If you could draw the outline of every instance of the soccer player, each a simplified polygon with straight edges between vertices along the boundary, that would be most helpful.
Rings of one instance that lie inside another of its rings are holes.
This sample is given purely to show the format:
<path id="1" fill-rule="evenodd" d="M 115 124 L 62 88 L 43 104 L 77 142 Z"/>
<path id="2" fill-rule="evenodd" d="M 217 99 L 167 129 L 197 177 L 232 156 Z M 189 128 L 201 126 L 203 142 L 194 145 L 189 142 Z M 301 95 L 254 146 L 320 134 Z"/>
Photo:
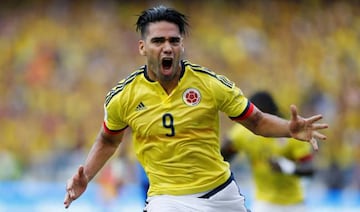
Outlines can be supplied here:
<path id="1" fill-rule="evenodd" d="M 245 153 L 251 166 L 252 174 L 254 180 L 255 190 L 255 200 L 252 206 L 252 211 L 261 211 L 282 212 L 286 211 L 297 212 L 302 212 L 306 211 L 304 200 L 304 193 L 301 181 L 301 176 L 310 176 L 314 173 L 314 169 L 312 165 L 312 156 L 313 152 L 310 146 L 305 143 L 297 141 L 293 139 L 277 138 L 267 138 L 255 135 L 240 124 L 235 124 L 230 130 L 223 142 L 221 151 L 225 160 L 230 161 L 239 152 Z M 250 102 L 262 111 L 274 115 L 281 116 L 278 107 L 270 93 L 264 91 L 256 93 L 249 98 Z"/>
<path id="2" fill-rule="evenodd" d="M 232 175 L 229 167 L 229 163 L 224 161 L 220 151 L 219 124 L 219 111 L 226 113 L 231 119 L 244 125 L 253 132 L 264 136 L 285 137 L 293 137 L 310 143 L 317 149 L 317 139 L 323 140 L 327 137 L 317 130 L 327 128 L 327 124 L 317 123 L 323 116 L 317 115 L 307 118 L 300 117 L 295 106 L 291 106 L 292 118 L 288 120 L 262 112 L 258 109 L 243 95 L 242 91 L 224 76 L 218 75 L 202 66 L 194 64 L 184 58 L 184 45 L 183 40 L 188 28 L 188 20 L 186 16 L 174 9 L 163 6 L 158 6 L 144 11 L 139 16 L 136 24 L 141 36 L 138 45 L 139 53 L 146 58 L 146 64 L 142 66 L 120 82 L 107 94 L 104 106 L 105 114 L 103 124 L 84 165 L 79 167 L 75 173 L 67 182 L 64 203 L 66 208 L 85 191 L 88 184 L 114 153 L 122 139 L 125 129 L 131 128 L 136 156 L 143 167 L 149 179 L 149 186 L 147 202 L 144 211 L 150 212 L 185 211 L 217 211 L 237 212 L 246 211 L 244 200 Z"/>

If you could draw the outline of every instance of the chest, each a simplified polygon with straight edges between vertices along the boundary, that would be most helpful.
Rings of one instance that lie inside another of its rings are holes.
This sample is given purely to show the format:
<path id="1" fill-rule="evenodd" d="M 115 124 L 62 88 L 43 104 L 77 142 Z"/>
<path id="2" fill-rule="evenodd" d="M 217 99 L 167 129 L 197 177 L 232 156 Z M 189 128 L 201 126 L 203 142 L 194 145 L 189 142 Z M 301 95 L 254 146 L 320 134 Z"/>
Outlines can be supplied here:
<path id="1" fill-rule="evenodd" d="M 124 115 L 125 120 L 129 125 L 137 134 L 137 136 L 161 136 L 172 137 L 177 135 L 181 135 L 191 130 L 197 129 L 204 130 L 218 121 L 218 117 L 213 97 L 209 91 L 201 86 L 195 84 L 186 86 L 178 86 L 169 96 L 158 84 L 153 84 L 144 86 L 133 91 L 128 101 L 127 109 Z"/>

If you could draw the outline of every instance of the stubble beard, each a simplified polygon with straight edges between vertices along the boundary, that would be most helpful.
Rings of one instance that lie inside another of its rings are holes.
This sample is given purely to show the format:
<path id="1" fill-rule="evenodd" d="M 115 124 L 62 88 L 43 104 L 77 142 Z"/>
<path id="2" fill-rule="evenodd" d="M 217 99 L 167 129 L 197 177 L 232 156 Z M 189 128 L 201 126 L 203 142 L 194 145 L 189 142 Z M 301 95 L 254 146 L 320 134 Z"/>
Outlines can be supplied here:
<path id="1" fill-rule="evenodd" d="M 171 75 L 165 75 L 161 74 L 162 65 L 161 67 L 161 64 L 158 68 L 159 71 L 157 73 L 157 77 L 160 81 L 165 82 L 170 82 L 174 80 L 178 74 L 178 68 L 179 68 L 176 64 L 175 68 L 173 63 L 172 71 Z"/>

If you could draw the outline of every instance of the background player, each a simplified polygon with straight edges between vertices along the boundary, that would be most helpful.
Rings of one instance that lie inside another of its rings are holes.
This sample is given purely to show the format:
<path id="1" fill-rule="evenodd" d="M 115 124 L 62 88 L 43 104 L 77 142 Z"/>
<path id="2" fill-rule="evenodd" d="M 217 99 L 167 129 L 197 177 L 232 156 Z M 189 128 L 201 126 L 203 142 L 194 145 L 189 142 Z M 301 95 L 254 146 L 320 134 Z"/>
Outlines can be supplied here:
<path id="1" fill-rule="evenodd" d="M 281 212 L 288 211 L 297 212 L 302 212 L 306 211 L 304 200 L 304 193 L 301 181 L 301 176 L 311 176 L 314 172 L 312 164 L 312 149 L 308 144 L 297 141 L 293 139 L 283 138 L 267 138 L 255 135 L 241 125 L 235 124 L 229 131 L 227 137 L 223 140 L 222 152 L 224 159 L 230 161 L 238 153 L 245 153 L 249 162 L 250 162 L 255 189 L 255 200 L 252 206 L 252 210 L 256 212 L 261 211 Z M 264 112 L 279 116 L 281 116 L 279 109 L 271 94 L 265 91 L 260 91 L 251 96 L 249 100 L 258 108 Z"/>

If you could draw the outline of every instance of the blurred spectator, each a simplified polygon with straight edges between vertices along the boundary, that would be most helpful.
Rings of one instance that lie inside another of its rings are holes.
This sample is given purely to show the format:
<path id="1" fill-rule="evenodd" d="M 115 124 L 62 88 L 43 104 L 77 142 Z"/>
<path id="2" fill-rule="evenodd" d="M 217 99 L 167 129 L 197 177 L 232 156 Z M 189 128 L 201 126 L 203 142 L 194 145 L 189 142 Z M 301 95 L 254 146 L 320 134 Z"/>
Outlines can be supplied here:
<path id="1" fill-rule="evenodd" d="M 0 170 L 2 170 L 0 173 L 0 181 L 5 180 L 15 180 L 20 178 L 22 173 L 21 168 L 16 159 L 11 153 L 4 151 L 0 151 Z"/>

